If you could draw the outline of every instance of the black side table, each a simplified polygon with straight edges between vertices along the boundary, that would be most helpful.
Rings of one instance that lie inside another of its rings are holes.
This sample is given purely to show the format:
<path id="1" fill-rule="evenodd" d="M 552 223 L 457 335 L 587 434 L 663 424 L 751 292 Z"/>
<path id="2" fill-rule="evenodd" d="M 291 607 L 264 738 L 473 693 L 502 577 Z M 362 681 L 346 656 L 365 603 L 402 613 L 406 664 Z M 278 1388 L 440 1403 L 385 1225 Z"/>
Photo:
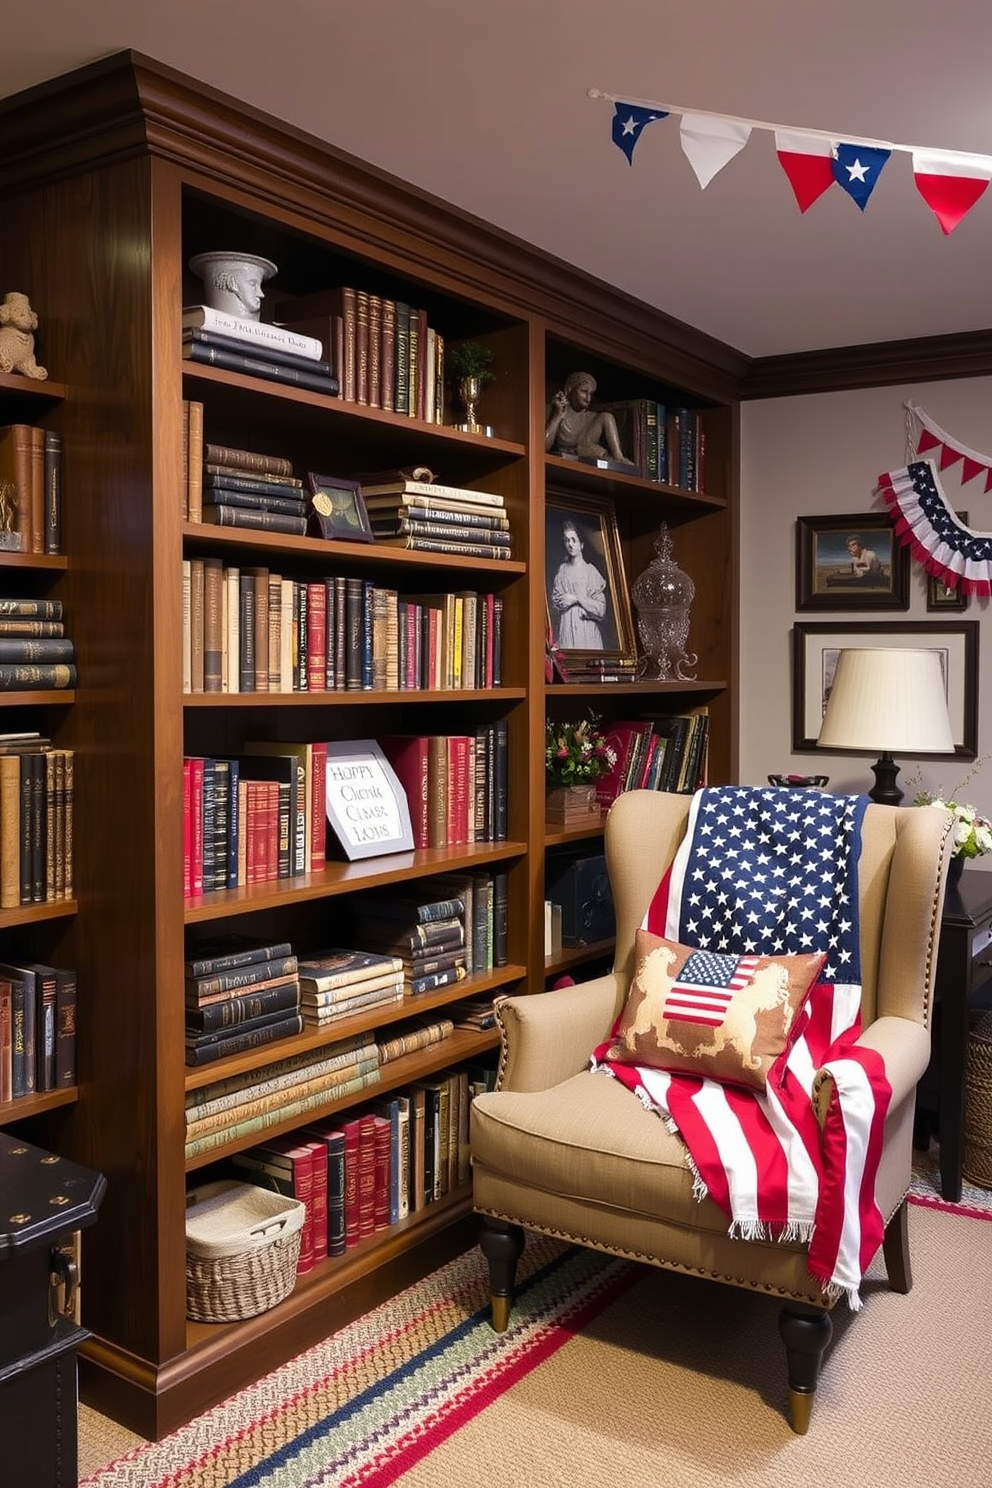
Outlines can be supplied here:
<path id="1" fill-rule="evenodd" d="M 973 1003 L 992 999 L 992 873 L 966 867 L 958 885 L 948 885 L 940 930 L 935 989 L 935 1014 L 930 1065 L 920 1084 L 917 1099 L 917 1130 L 921 1147 L 923 1132 L 929 1133 L 929 1117 L 935 1110 L 939 1137 L 941 1194 L 946 1201 L 957 1202 L 961 1199 L 966 1053 Z"/>

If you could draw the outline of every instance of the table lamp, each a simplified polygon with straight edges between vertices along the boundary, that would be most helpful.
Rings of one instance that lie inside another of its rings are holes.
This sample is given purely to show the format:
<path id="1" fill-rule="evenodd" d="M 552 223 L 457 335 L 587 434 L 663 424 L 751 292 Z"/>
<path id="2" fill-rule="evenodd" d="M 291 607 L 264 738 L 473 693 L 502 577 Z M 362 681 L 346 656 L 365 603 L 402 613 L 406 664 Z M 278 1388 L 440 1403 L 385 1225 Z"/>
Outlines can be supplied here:
<path id="1" fill-rule="evenodd" d="M 880 756 L 872 768 L 877 784 L 868 794 L 873 801 L 898 806 L 904 794 L 895 781 L 899 771 L 892 752 L 922 754 L 953 753 L 955 748 L 948 712 L 940 655 L 936 650 L 892 648 L 853 648 L 840 651 L 817 743 L 818 747 L 879 752 Z"/>

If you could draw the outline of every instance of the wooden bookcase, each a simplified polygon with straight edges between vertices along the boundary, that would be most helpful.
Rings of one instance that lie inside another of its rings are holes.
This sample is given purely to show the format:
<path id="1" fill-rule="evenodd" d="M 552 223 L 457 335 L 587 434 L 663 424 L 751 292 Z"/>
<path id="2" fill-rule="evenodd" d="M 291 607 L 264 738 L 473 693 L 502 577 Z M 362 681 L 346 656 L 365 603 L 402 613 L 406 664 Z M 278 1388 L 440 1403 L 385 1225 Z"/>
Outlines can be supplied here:
<path id="1" fill-rule="evenodd" d="M 142 1433 L 157 1437 L 293 1355 L 472 1242 L 471 1193 L 465 1188 L 302 1278 L 285 1303 L 243 1324 L 195 1325 L 185 1319 L 183 1101 L 192 1078 L 183 1065 L 183 952 L 208 932 L 236 930 L 315 946 L 344 931 L 352 894 L 466 866 L 507 870 L 509 965 L 458 990 L 543 990 L 544 736 L 546 707 L 624 715 L 635 706 L 706 701 L 712 713 L 711 779 L 735 778 L 734 672 L 738 359 L 723 347 L 437 200 L 135 53 L 123 53 L 0 103 L 0 169 L 5 205 L 0 244 L 3 282 L 28 291 L 43 320 L 45 362 L 69 387 L 59 415 L 64 442 L 64 592 L 73 612 L 80 681 L 59 738 L 76 750 L 76 911 L 58 944 L 79 971 L 78 1101 L 32 1119 L 30 1137 L 107 1175 L 107 1197 L 85 1247 L 83 1397 Z M 490 716 L 507 720 L 509 757 L 508 840 L 345 863 L 308 878 L 182 899 L 182 754 L 236 750 L 245 739 L 371 739 L 384 732 L 455 731 Z M 335 570 L 421 590 L 494 586 L 505 599 L 503 687 L 490 692 L 182 696 L 182 558 L 210 553 L 303 576 Z M 292 297 L 351 283 L 422 306 L 449 343 L 468 336 L 493 346 L 497 378 L 480 405 L 492 439 L 181 360 L 179 307 L 202 297 L 187 264 L 193 253 L 235 246 L 271 258 L 280 272 L 268 292 Z M 442 481 L 502 492 L 515 536 L 512 563 L 483 562 L 187 524 L 183 516 L 183 398 L 202 401 L 210 440 L 290 455 L 296 470 L 330 473 L 426 462 Z M 615 499 L 628 579 L 647 563 L 660 519 L 673 525 L 679 561 L 697 580 L 692 642 L 700 657 L 698 683 L 549 688 L 544 681 L 546 484 L 567 492 L 608 494 Z M 573 465 L 543 454 L 546 390 L 577 366 L 596 374 L 603 397 L 674 396 L 706 410 L 710 476 L 705 496 Z M 493 1046 L 494 1035 L 461 1035 L 459 1042 L 407 1057 L 372 1095 Z M 344 1036 L 344 1028 L 279 1044 L 211 1068 L 218 1075 Z"/>

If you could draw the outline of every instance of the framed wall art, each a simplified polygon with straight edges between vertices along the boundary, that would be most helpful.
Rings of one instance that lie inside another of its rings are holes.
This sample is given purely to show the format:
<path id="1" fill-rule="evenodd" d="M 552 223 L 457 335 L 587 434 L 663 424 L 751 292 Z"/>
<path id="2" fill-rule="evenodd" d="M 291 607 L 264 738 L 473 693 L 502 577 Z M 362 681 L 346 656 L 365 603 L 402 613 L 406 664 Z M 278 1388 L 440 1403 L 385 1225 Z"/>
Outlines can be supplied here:
<path id="1" fill-rule="evenodd" d="M 926 608 L 928 612 L 943 613 L 963 613 L 968 609 L 970 596 L 960 589 L 950 588 L 931 575 L 926 576 Z M 968 512 L 960 511 L 955 514 L 963 524 L 968 525 Z"/>
<path id="2" fill-rule="evenodd" d="M 796 610 L 858 610 L 873 609 L 908 610 L 910 585 L 910 551 L 899 543 L 892 518 L 886 512 L 796 518 Z"/>
<path id="3" fill-rule="evenodd" d="M 629 593 L 625 577 L 615 509 L 609 498 L 587 498 L 548 492 L 545 515 L 545 586 L 549 644 L 562 655 L 570 676 L 587 665 L 607 667 L 611 664 L 632 668 L 637 653 Z"/>
<path id="4" fill-rule="evenodd" d="M 846 626 L 827 622 L 795 625 L 793 629 L 793 700 L 792 746 L 794 753 L 816 750 L 816 742 L 832 683 L 838 655 L 842 649 L 862 647 L 933 649 L 940 655 L 957 758 L 975 759 L 977 751 L 978 652 L 978 623 L 974 621 L 944 622 L 909 621 L 905 622 L 867 622 Z"/>
<path id="5" fill-rule="evenodd" d="M 308 482 L 311 494 L 310 528 L 313 534 L 328 540 L 354 541 L 371 543 L 375 540 L 360 484 L 356 481 L 333 476 L 324 476 L 309 471 Z"/>

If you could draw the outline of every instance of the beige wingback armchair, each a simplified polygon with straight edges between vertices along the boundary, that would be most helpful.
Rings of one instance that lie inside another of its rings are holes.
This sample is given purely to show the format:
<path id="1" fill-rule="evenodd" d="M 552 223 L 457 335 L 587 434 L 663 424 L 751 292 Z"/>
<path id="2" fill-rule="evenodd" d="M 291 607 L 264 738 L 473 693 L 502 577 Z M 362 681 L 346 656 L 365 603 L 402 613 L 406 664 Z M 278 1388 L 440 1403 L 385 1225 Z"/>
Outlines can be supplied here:
<path id="1" fill-rule="evenodd" d="M 689 798 L 638 790 L 621 795 L 609 813 L 605 847 L 617 918 L 615 971 L 595 980 L 542 995 L 508 997 L 498 1004 L 502 1047 L 497 1090 L 472 1102 L 471 1128 L 475 1209 L 483 1218 L 480 1246 L 490 1266 L 493 1327 L 502 1332 L 508 1326 L 516 1266 L 527 1229 L 624 1257 L 777 1296 L 784 1302 L 779 1325 L 786 1351 L 791 1422 L 795 1432 L 807 1431 L 822 1356 L 831 1336 L 831 1300 L 807 1274 L 807 1245 L 729 1239 L 727 1218 L 712 1199 L 695 1200 L 682 1141 L 619 1082 L 588 1070 L 590 1054 L 609 1034 L 633 972 L 635 932 L 685 830 Z M 882 1053 L 892 1093 L 875 1193 L 886 1225 L 883 1248 L 890 1287 L 905 1292 L 911 1287 L 905 1198 L 910 1182 L 915 1087 L 928 1062 L 936 948 L 949 852 L 950 815 L 936 810 L 870 805 L 865 814 L 859 876 L 863 1000 L 862 1041 Z"/>

